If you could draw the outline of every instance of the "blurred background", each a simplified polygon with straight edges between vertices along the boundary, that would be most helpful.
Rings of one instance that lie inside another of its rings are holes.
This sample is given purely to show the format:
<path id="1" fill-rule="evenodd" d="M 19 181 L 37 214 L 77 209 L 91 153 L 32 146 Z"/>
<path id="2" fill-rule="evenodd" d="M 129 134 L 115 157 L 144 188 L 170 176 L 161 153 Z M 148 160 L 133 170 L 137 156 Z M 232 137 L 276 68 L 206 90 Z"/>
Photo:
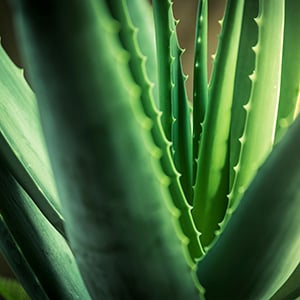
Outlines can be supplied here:
<path id="1" fill-rule="evenodd" d="M 187 88 L 189 99 L 192 99 L 193 66 L 194 48 L 195 22 L 198 2 L 197 0 L 174 0 L 174 5 L 173 6 L 175 18 L 181 20 L 177 27 L 179 42 L 182 48 L 186 49 L 182 59 L 184 72 L 188 75 Z M 22 65 L 22 61 L 19 53 L 13 28 L 12 18 L 8 0 L 0 0 L 0 31 L 1 43 L 15 64 L 21 67 Z M 211 55 L 215 53 L 217 42 L 217 35 L 219 34 L 220 28 L 218 22 L 222 17 L 225 5 L 225 0 L 209 0 L 209 22 L 208 26 L 209 30 L 208 48 L 208 72 L 210 75 L 211 69 Z M 2 256 L 0 254 L 0 276 L 13 277 L 13 275 Z"/>

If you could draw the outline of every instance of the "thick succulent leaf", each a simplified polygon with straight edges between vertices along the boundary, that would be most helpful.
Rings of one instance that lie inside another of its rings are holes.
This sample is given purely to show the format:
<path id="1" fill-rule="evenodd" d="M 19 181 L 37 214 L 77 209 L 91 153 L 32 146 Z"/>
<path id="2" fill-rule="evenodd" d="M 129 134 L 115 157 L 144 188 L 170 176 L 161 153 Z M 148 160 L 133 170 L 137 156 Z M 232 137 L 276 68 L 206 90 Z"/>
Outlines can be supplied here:
<path id="1" fill-rule="evenodd" d="M 299 224 L 300 208 L 300 142 L 299 138 L 300 130 L 300 117 L 279 144 L 275 146 L 271 154 L 259 171 L 246 192 L 240 204 L 217 241 L 198 265 L 198 278 L 206 290 L 206 299 L 269 299 L 288 278 L 300 262 L 300 228 Z"/>
<path id="2" fill-rule="evenodd" d="M 151 5 L 146 1 L 136 1 L 126 0 L 126 5 L 128 8 L 128 13 L 130 17 L 132 24 L 135 29 L 137 36 L 137 41 L 145 60 L 145 68 L 152 88 L 152 92 L 155 104 L 158 108 L 159 103 L 158 94 L 158 68 L 156 51 L 155 32 L 153 14 Z"/>
<path id="3" fill-rule="evenodd" d="M 5 222 L 2 216 L 0 214 L 0 251 L 10 266 L 19 281 L 25 288 L 29 296 L 34 299 L 34 298 L 43 300 L 47 300 L 48 298 L 46 294 L 38 280 L 24 256 L 12 235 Z M 15 288 L 11 285 L 12 286 L 8 287 L 7 293 L 3 294 L 3 290 L 0 286 L 0 295 L 7 297 L 10 295 L 11 290 Z M 11 297 L 15 297 L 12 299 L 18 299 L 15 294 L 12 294 Z M 1 279 L 2 280 L 2 284 L 6 283 Z"/>
<path id="4" fill-rule="evenodd" d="M 251 89 L 249 101 L 244 107 L 247 114 L 245 121 L 244 131 L 239 140 L 241 145 L 238 164 L 234 167 L 236 173 L 231 191 L 229 197 L 229 206 L 231 210 L 235 209 L 249 184 L 255 175 L 259 166 L 261 165 L 271 150 L 274 142 L 275 130 L 279 98 L 279 94 L 281 75 L 281 69 L 283 38 L 284 20 L 284 1 L 279 0 L 273 1 L 261 0 L 259 3 L 259 15 L 255 20 L 258 26 L 258 41 L 256 45 L 253 49 L 256 55 L 255 71 L 250 75 L 251 82 Z"/>
<path id="5" fill-rule="evenodd" d="M 187 246 L 192 260 L 201 256 L 203 252 L 200 246 L 199 235 L 193 223 L 191 215 L 191 208 L 187 202 L 179 181 L 179 175 L 175 167 L 171 152 L 170 144 L 166 138 L 162 128 L 161 115 L 155 107 L 151 86 L 149 82 L 147 68 L 145 68 L 146 58 L 143 54 L 143 50 L 141 44 L 142 39 L 140 35 L 139 27 L 135 27 L 129 13 L 129 6 L 127 7 L 127 2 L 109 1 L 108 4 L 113 17 L 119 22 L 120 30 L 119 36 L 125 49 L 130 53 L 129 67 L 135 82 L 141 89 L 141 102 L 144 112 L 153 122 L 151 130 L 151 134 L 156 147 L 163 171 L 170 178 L 169 188 L 174 204 L 180 211 L 179 221 L 184 235 L 183 240 Z M 142 7 L 147 8 L 147 3 L 137 0 L 131 0 L 131 7 L 143 11 Z"/>
<path id="6" fill-rule="evenodd" d="M 241 141 L 239 140 L 243 134 L 247 116 L 247 112 L 244 107 L 248 102 L 250 97 L 252 82 L 249 77 L 254 72 L 256 55 L 252 48 L 257 44 L 258 34 L 258 26 L 254 19 L 258 16 L 258 12 L 259 0 L 254 0 L 250 1 L 246 1 L 245 3 L 243 19 L 242 23 L 241 34 L 236 72 L 233 98 L 231 122 L 230 135 L 230 171 L 230 178 L 229 189 L 231 190 L 236 173 L 236 167 L 239 161 L 241 146 Z"/>
<path id="7" fill-rule="evenodd" d="M 192 204 L 192 160 L 190 112 L 185 86 L 185 78 L 183 74 L 181 63 L 181 55 L 183 51 L 179 46 L 176 33 L 176 22 L 173 16 L 172 3 L 170 0 L 162 0 L 164 1 L 153 0 L 153 8 L 155 24 L 157 52 L 158 57 L 159 85 L 159 98 L 161 103 L 159 107 L 162 112 L 162 123 L 167 139 L 172 142 L 172 150 L 176 167 L 180 174 L 180 182 L 188 202 Z"/>
<path id="8" fill-rule="evenodd" d="M 170 43 L 170 37 L 172 34 L 172 28 L 170 28 L 170 19 L 169 15 L 171 7 L 171 0 L 152 0 L 155 27 L 156 41 L 158 72 L 159 104 L 159 108 L 162 113 L 162 125 L 165 132 L 166 137 L 170 142 L 172 138 L 172 102 L 171 98 L 172 90 L 171 66 Z"/>
<path id="9" fill-rule="evenodd" d="M 8 164 L 12 173 L 22 185 L 52 224 L 54 224 L 63 234 L 63 218 L 61 212 L 61 207 L 54 182 L 53 175 L 50 165 L 48 155 L 42 133 L 36 100 L 34 95 L 24 78 L 23 72 L 14 65 L 0 44 L 0 145 L 0 152 Z"/>
<path id="10" fill-rule="evenodd" d="M 0 167 L 0 190 L 1 198 L 0 207 L 1 213 L 6 224 L 24 257 L 41 284 L 42 288 L 50 299 L 90 299 L 82 280 L 76 263 L 73 255 L 66 241 L 61 235 L 48 221 L 23 189 L 12 176 L 6 168 L 2 161 Z M 27 270 L 25 268 L 19 276 L 22 277 Z M 31 277 L 33 281 L 32 284 L 36 283 L 35 277 Z M 16 272 L 21 269 L 15 269 Z M 8 254 L 13 257 L 12 253 Z"/>
<path id="11" fill-rule="evenodd" d="M 185 261 L 181 244 L 175 233 L 179 226 L 176 221 L 178 211 L 171 202 L 167 186 L 169 181 L 161 169 L 156 147 L 152 140 L 151 131 L 152 121 L 146 117 L 141 104 L 139 87 L 135 85 L 130 74 L 128 64 L 128 56 L 120 46 L 116 24 L 108 13 L 105 1 L 74 0 L 71 7 L 67 2 L 55 1 L 47 2 L 46 10 L 43 3 L 30 0 L 17 1 L 16 9 L 17 27 L 22 32 L 23 50 L 39 102 L 47 143 L 66 219 L 67 232 L 81 272 L 93 298 L 109 299 L 198 299 L 200 293 L 193 281 L 194 273 Z"/>
<path id="12" fill-rule="evenodd" d="M 285 3 L 284 38 L 283 45 L 282 72 L 281 80 L 280 95 L 276 131 L 275 142 L 278 142 L 294 119 L 297 114 L 297 105 L 299 105 L 300 97 L 300 41 L 298 28 L 300 28 L 300 20 L 299 16 L 300 6 L 300 1 L 286 0 Z"/>
<path id="13" fill-rule="evenodd" d="M 207 51 L 208 15 L 208 0 L 199 0 L 198 5 L 196 24 L 195 51 L 194 64 L 194 71 L 193 94 L 193 186 L 195 183 L 197 171 L 197 161 L 199 153 L 199 149 L 200 139 L 202 132 L 202 128 L 208 100 L 208 84 L 207 55 Z"/>
<path id="14" fill-rule="evenodd" d="M 234 85 L 235 73 L 243 12 L 244 5 L 244 1 L 234 1 L 228 1 L 221 35 L 209 91 L 209 104 L 204 121 L 203 130 L 199 152 L 196 182 L 194 190 L 194 204 L 192 212 L 197 229 L 201 232 L 201 241 L 204 246 L 208 246 L 212 241 L 218 228 L 218 223 L 223 219 L 227 203 L 227 198 L 229 181 L 228 174 L 228 144 L 232 101 Z"/>
<path id="15" fill-rule="evenodd" d="M 190 118 L 190 111 L 185 84 L 186 78 L 183 73 L 181 58 L 184 50 L 180 48 L 176 32 L 176 24 L 171 7 L 169 8 L 169 24 L 171 30 L 170 41 L 171 69 L 170 68 L 172 82 L 171 83 L 172 87 L 171 91 L 172 107 L 172 117 L 173 121 L 172 128 L 172 148 L 175 166 L 180 174 L 180 181 L 187 200 L 192 205 L 192 142 Z"/>
<path id="16" fill-rule="evenodd" d="M 241 148 L 243 139 L 242 139 L 247 121 L 248 112 L 245 108 L 250 98 L 252 85 L 253 83 L 249 76 L 253 73 L 255 66 L 256 58 L 256 54 L 253 48 L 258 43 L 258 26 L 255 19 L 258 15 L 259 4 L 259 0 L 245 1 L 243 20 L 242 24 L 240 41 L 234 86 L 233 100 L 231 112 L 231 119 L 229 141 L 229 147 L 230 151 L 229 158 L 229 191 L 232 191 L 233 185 L 235 181 L 236 175 L 239 171 L 239 164 Z M 228 208 L 223 220 L 219 223 L 220 232 L 224 229 L 232 214 L 232 209 Z M 232 199 L 233 194 L 229 192 L 229 197 Z"/>
<path id="17" fill-rule="evenodd" d="M 300 262 L 297 267 L 288 279 L 282 286 L 271 298 L 271 300 L 294 300 L 299 298 L 300 296 Z"/>
<path id="18" fill-rule="evenodd" d="M 16 280 L 0 277 L 0 296 L 2 299 L 9 300 L 30 300 L 30 299 L 20 284 Z"/>

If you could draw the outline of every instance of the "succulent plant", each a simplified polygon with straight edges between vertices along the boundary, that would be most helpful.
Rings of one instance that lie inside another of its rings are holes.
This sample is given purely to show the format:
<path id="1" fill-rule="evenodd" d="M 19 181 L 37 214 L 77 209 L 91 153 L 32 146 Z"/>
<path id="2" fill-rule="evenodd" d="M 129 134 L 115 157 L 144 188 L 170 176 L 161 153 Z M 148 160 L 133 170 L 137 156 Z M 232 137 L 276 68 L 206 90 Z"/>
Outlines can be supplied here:
<path id="1" fill-rule="evenodd" d="M 198 1 L 195 47 L 193 100 L 188 101 L 181 61 L 183 50 L 179 47 L 171 0 L 152 0 L 152 10 L 146 0 L 89 0 L 57 1 L 13 0 L 14 21 L 30 85 L 1 47 L 0 52 L 0 149 L 1 153 L 0 186 L 0 249 L 28 294 L 34 299 L 294 299 L 300 296 L 299 262 L 300 258 L 300 121 L 297 117 L 300 85 L 300 41 L 298 32 L 300 5 L 299 0 L 228 0 L 226 7 L 211 79 L 207 75 L 207 41 L 208 1 Z"/>

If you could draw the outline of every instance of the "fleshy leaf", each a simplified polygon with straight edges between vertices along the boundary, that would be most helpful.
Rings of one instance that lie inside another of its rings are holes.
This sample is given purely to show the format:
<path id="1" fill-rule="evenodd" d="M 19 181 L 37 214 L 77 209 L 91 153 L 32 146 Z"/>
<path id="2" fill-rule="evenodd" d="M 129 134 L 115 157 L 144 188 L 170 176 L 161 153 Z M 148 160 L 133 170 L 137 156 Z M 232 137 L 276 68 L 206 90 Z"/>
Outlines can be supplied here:
<path id="1" fill-rule="evenodd" d="M 61 207 L 56 188 L 41 128 L 39 115 L 36 100 L 34 95 L 24 78 L 22 70 L 17 68 L 8 57 L 0 44 L 0 143 L 0 153 L 5 159 L 11 171 L 52 224 L 62 233 L 64 232 L 63 223 L 64 221 L 62 216 Z"/>
<path id="2" fill-rule="evenodd" d="M 233 98 L 231 122 L 230 135 L 230 178 L 229 189 L 231 190 L 237 170 L 236 167 L 238 165 L 241 147 L 241 143 L 239 139 L 242 137 L 245 125 L 247 114 L 247 112 L 244 107 L 248 102 L 250 97 L 252 82 L 249 77 L 254 72 L 256 55 L 252 48 L 257 44 L 258 32 L 258 26 L 254 19 L 258 16 L 258 12 L 259 0 L 253 0 L 251 1 L 246 1 L 245 3 L 240 42 L 238 54 L 237 69 L 235 78 L 235 82 Z"/>
<path id="3" fill-rule="evenodd" d="M 197 228 L 201 233 L 200 240 L 206 248 L 212 241 L 218 228 L 218 223 L 223 219 L 227 203 L 227 198 L 229 181 L 228 170 L 228 144 L 234 83 L 241 26 L 244 5 L 244 1 L 233 0 L 227 2 L 226 11 L 215 64 L 209 90 L 209 103 L 203 126 L 203 131 L 200 145 L 196 181 L 194 191 L 194 203 L 192 213 Z M 233 71 L 228 72 L 229 69 Z"/>
<path id="4" fill-rule="evenodd" d="M 245 193 L 241 202 L 222 233 L 213 246 L 198 265 L 198 278 L 206 290 L 206 299 L 269 299 L 288 278 L 300 262 L 300 229 L 299 225 L 300 207 L 300 141 L 299 137 L 300 131 L 300 117 L 277 146 L 275 146 L 271 154 L 259 170 L 255 178 Z"/>
<path id="5" fill-rule="evenodd" d="M 19 281 L 26 289 L 28 294 L 31 298 L 35 298 L 43 300 L 49 300 L 36 276 L 28 263 L 16 241 L 7 226 L 2 216 L 0 214 L 0 251 Z M 15 295 L 13 300 L 18 299 Z M 0 289 L 0 296 L 1 294 L 1 287 Z M 4 296 L 4 294 L 1 295 Z"/>
<path id="6" fill-rule="evenodd" d="M 184 51 L 180 48 L 176 31 L 176 22 L 173 16 L 173 11 L 170 6 L 169 14 L 170 40 L 170 49 L 171 63 L 170 67 L 171 77 L 171 85 L 172 117 L 173 121 L 172 126 L 172 148 L 175 166 L 180 174 L 180 182 L 186 198 L 190 206 L 193 202 L 192 197 L 192 137 L 190 120 L 191 114 L 185 86 L 186 78 L 183 73 L 181 58 Z"/>
<path id="7" fill-rule="evenodd" d="M 196 24 L 195 52 L 194 63 L 194 71 L 193 94 L 193 186 L 195 183 L 197 171 L 197 161 L 199 153 L 199 146 L 202 132 L 202 128 L 205 114 L 207 108 L 208 96 L 208 86 L 207 53 L 208 13 L 208 0 L 199 0 L 198 5 Z"/>
<path id="8" fill-rule="evenodd" d="M 171 7 L 171 0 L 153 0 L 152 2 L 154 14 L 154 18 L 156 39 L 158 71 L 159 108 L 162 113 L 162 125 L 165 132 L 166 137 L 170 142 L 172 139 L 172 106 L 171 93 L 172 88 L 171 67 L 170 42 L 170 37 L 172 33 L 169 22 L 170 22 L 169 14 Z"/>
<path id="9" fill-rule="evenodd" d="M 271 298 L 271 300 L 283 300 L 281 299 L 288 300 L 293 300 L 300 297 L 300 262 L 293 272 L 287 280 L 280 288 Z"/>
<path id="10" fill-rule="evenodd" d="M 299 105 L 300 99 L 300 39 L 297 38 L 299 34 L 298 29 L 300 26 L 300 20 L 298 12 L 300 11 L 300 1 L 286 0 L 285 4 L 284 38 L 283 45 L 282 72 L 280 90 L 279 104 L 276 128 L 275 142 L 278 142 L 297 115 L 297 105 Z"/>
<path id="11" fill-rule="evenodd" d="M 156 147 L 157 156 L 160 160 L 163 172 L 169 177 L 170 181 L 168 187 L 175 205 L 180 211 L 179 221 L 184 235 L 182 239 L 187 246 L 192 260 L 201 256 L 203 252 L 199 242 L 199 235 L 193 223 L 191 215 L 191 207 L 187 202 L 179 181 L 179 175 L 175 167 L 171 151 L 171 144 L 166 138 L 165 134 L 162 128 L 161 117 L 160 112 L 156 109 L 152 93 L 151 85 L 148 78 L 148 73 L 145 64 L 147 61 L 140 44 L 142 40 L 140 34 L 139 27 L 135 27 L 131 18 L 125 0 L 120 6 L 119 1 L 109 1 L 109 7 L 113 16 L 120 24 L 120 31 L 119 35 L 123 46 L 130 54 L 129 67 L 135 82 L 141 89 L 141 102 L 145 115 L 152 121 L 151 134 Z M 137 1 L 131 0 L 131 5 L 137 9 L 140 9 L 147 4 L 138 0 Z"/>
<path id="12" fill-rule="evenodd" d="M 283 44 L 284 12 L 284 2 L 280 0 L 273 1 L 261 0 L 259 3 L 259 15 L 255 20 L 258 26 L 258 41 L 256 45 L 253 49 L 256 55 L 255 71 L 249 76 L 252 82 L 250 96 L 248 103 L 244 107 L 247 114 L 245 121 L 244 131 L 239 140 L 241 144 L 238 163 L 235 167 L 236 174 L 233 183 L 232 189 L 229 196 L 229 206 L 231 210 L 235 209 L 248 186 L 255 175 L 259 166 L 261 165 L 271 151 L 274 141 L 278 106 L 281 75 L 282 48 Z"/>
<path id="13" fill-rule="evenodd" d="M 17 183 L 1 160 L 0 167 L 0 192 L 1 196 L 0 209 L 4 220 L 13 238 L 16 242 L 21 252 L 25 258 L 31 269 L 37 277 L 42 288 L 50 299 L 90 299 L 83 282 L 73 255 L 66 241 L 61 235 L 49 222 L 21 186 Z M 36 278 L 32 277 L 33 283 L 29 286 L 28 293 L 36 282 Z M 25 270 L 21 270 L 20 276 L 24 275 Z M 15 269 L 16 273 L 19 270 Z"/>
<path id="14" fill-rule="evenodd" d="M 162 170 L 157 152 L 151 133 L 152 122 L 144 113 L 140 97 L 140 89 L 133 81 L 128 64 L 129 57 L 122 47 L 118 35 L 118 26 L 111 16 L 104 1 L 96 0 L 75 0 L 71 4 L 57 0 L 47 2 L 47 10 L 44 5 L 33 0 L 17 1 L 16 9 L 17 25 L 22 34 L 22 44 L 28 68 L 37 96 L 45 131 L 45 135 L 61 201 L 63 205 L 68 236 L 79 267 L 92 297 L 96 298 L 177 299 L 199 299 L 199 291 L 194 282 L 194 271 L 186 262 L 180 240 L 176 235 L 176 230 L 180 231 L 177 220 L 179 213 L 171 201 L 167 187 L 169 180 Z"/>
<path id="15" fill-rule="evenodd" d="M 0 277 L 0 297 L 4 297 L 5 300 L 30 300 L 30 299 L 26 293 L 23 288 L 16 280 Z"/>

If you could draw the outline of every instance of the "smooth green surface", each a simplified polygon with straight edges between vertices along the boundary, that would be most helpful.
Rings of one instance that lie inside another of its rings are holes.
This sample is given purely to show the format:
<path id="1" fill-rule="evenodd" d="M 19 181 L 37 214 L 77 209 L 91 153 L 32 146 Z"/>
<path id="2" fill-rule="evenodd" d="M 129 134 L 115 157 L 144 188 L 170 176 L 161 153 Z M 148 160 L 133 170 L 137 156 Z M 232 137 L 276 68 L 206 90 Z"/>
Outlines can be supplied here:
<path id="1" fill-rule="evenodd" d="M 145 68 L 147 72 L 152 90 L 155 106 L 159 106 L 158 91 L 158 69 L 156 49 L 155 33 L 153 13 L 151 5 L 146 1 L 138 1 L 126 0 L 125 2 L 128 8 L 127 10 L 134 28 L 134 31 L 136 31 L 137 39 L 138 44 L 141 49 L 141 53 L 144 57 L 145 61 Z M 112 3 L 108 1 L 109 5 Z"/>
<path id="2" fill-rule="evenodd" d="M 169 25 L 170 20 L 169 15 L 171 7 L 171 0 L 153 0 L 152 3 L 154 13 L 154 19 L 156 39 L 156 46 L 158 69 L 159 108 L 162 113 L 162 125 L 165 132 L 166 137 L 170 142 L 172 138 L 172 104 L 171 97 L 172 83 L 170 67 L 171 62 L 170 49 L 170 43 L 171 29 Z"/>
<path id="3" fill-rule="evenodd" d="M 201 242 L 206 248 L 211 243 L 215 235 L 218 225 L 223 219 L 227 203 L 227 198 L 229 181 L 228 177 L 228 144 L 233 92 L 238 50 L 243 12 L 244 1 L 233 0 L 227 2 L 226 12 L 223 24 L 223 29 L 221 34 L 215 63 L 209 90 L 209 104 L 204 121 L 200 147 L 199 152 L 196 181 L 194 191 L 194 198 L 192 214 L 197 228 L 201 233 Z M 229 69 L 233 71 L 228 72 Z"/>
<path id="4" fill-rule="evenodd" d="M 41 130 L 41 126 L 35 97 L 29 86 L 25 80 L 22 70 L 16 67 L 7 55 L 0 44 L 0 145 L 0 153 L 5 159 L 11 171 L 50 221 L 62 232 L 64 231 L 63 226 L 63 218 L 61 212 L 61 207 L 54 181 L 44 140 Z"/>
<path id="5" fill-rule="evenodd" d="M 171 143 L 171 148 L 176 168 L 180 175 L 180 182 L 188 203 L 192 204 L 192 148 L 190 118 L 190 111 L 185 88 L 185 79 L 181 65 L 181 55 L 183 51 L 179 46 L 176 33 L 176 22 L 173 16 L 172 3 L 170 0 L 165 0 L 161 1 L 155 0 L 152 2 L 155 25 L 157 53 L 159 98 L 162 124 L 166 137 Z"/>
<path id="6" fill-rule="evenodd" d="M 243 133 L 239 140 L 241 145 L 238 163 L 234 168 L 236 173 L 231 191 L 229 197 L 229 206 L 231 210 L 235 209 L 244 193 L 257 171 L 272 149 L 274 141 L 280 89 L 282 55 L 284 20 L 284 1 L 278 0 L 274 1 L 260 0 L 259 12 L 258 16 L 255 20 L 258 26 L 258 41 L 253 49 L 256 55 L 255 69 L 250 76 L 251 82 L 251 89 L 249 101 L 244 106 L 247 115 L 245 121 L 245 125 Z"/>
<path id="7" fill-rule="evenodd" d="M 27 261 L 30 267 L 37 277 L 44 291 L 50 299 L 90 299 L 81 278 L 75 261 L 74 256 L 65 240 L 61 235 L 49 222 L 18 183 L 15 180 L 2 162 L 0 163 L 0 191 L 1 197 L 0 208 L 3 218 L 13 237 Z M 34 285 L 36 280 L 32 278 Z"/>
<path id="8" fill-rule="evenodd" d="M 245 124 L 247 116 L 247 112 L 245 106 L 248 102 L 250 97 L 252 84 L 253 84 L 249 77 L 253 72 L 255 68 L 256 54 L 252 48 L 257 44 L 258 38 L 258 26 L 254 19 L 258 16 L 259 0 L 245 1 L 242 26 L 241 31 L 240 41 L 234 86 L 233 100 L 231 114 L 232 112 L 231 121 L 229 146 L 230 148 L 229 169 L 229 190 L 231 190 L 236 175 L 238 171 L 237 166 L 240 158 L 241 144 L 241 138 L 245 129 Z"/>
<path id="9" fill-rule="evenodd" d="M 203 260 L 199 262 L 198 269 L 199 280 L 206 290 L 206 299 L 269 299 L 288 278 L 300 262 L 300 229 L 299 225 L 300 207 L 300 142 L 299 138 L 300 130 L 300 117 L 278 145 L 261 168 L 243 198 L 228 224 L 214 245 L 207 253 Z"/>
<path id="10" fill-rule="evenodd" d="M 297 1 L 228 0 L 211 83 L 208 91 L 206 73 L 207 1 L 199 1 L 198 30 L 196 40 L 194 121 L 189 119 L 190 108 L 187 104 L 180 61 L 181 50 L 178 46 L 171 1 L 153 1 L 158 60 L 155 64 L 153 44 L 153 25 L 148 18 L 148 2 L 137 0 L 110 1 L 98 0 L 52 1 L 14 0 L 16 21 L 30 78 L 36 92 L 54 173 L 50 181 L 57 181 L 72 252 L 62 237 L 50 224 L 28 196 L 14 178 L 28 178 L 22 173 L 13 173 L 13 163 L 24 161 L 9 155 L 19 144 L 1 148 L 6 154 L 0 186 L 3 190 L 0 203 L 7 226 L 1 227 L 1 235 L 8 238 L 0 244 L 13 263 L 20 257 L 24 269 L 15 271 L 21 276 L 32 269 L 36 275 L 28 275 L 28 280 L 39 280 L 51 298 L 73 298 L 81 291 L 80 299 L 87 299 L 86 287 L 94 299 L 199 299 L 204 293 L 196 277 L 195 266 L 198 262 L 198 279 L 206 289 L 207 299 L 270 299 L 275 293 L 294 300 L 299 294 L 298 272 L 300 247 L 299 217 L 300 213 L 300 146 L 299 142 L 300 120 L 295 123 L 285 137 L 282 125 L 293 122 L 299 89 L 297 41 L 293 49 L 293 40 L 297 35 Z M 9 86 L 11 98 L 25 111 L 16 115 L 17 122 L 31 114 L 12 88 L 23 77 L 13 68 L 14 85 L 2 74 L 5 92 Z M 193 185 L 191 165 L 197 157 L 193 216 L 198 229 L 191 218 L 192 201 L 189 195 Z M 151 81 L 155 81 L 156 66 L 158 70 L 159 102 L 153 92 Z M 13 240 L 14 254 L 7 254 L 8 242 Z M 9 135 L 14 142 L 18 130 L 16 125 Z M 279 130 L 274 142 L 279 144 L 272 150 L 276 125 Z M 40 129 L 38 114 L 33 114 L 34 122 Z M 200 246 L 198 228 L 202 233 L 201 240 L 207 252 Z M 29 142 L 34 137 L 21 132 Z M 18 170 L 30 170 L 30 160 L 28 165 Z M 77 268 L 81 270 L 85 284 L 81 280 Z M 259 170 L 261 164 L 270 152 L 269 158 Z M 190 120 L 194 127 L 191 138 Z M 7 118 L 15 112 L 8 110 Z M 43 137 L 36 143 L 43 145 Z M 288 56 L 293 54 L 294 64 Z M 53 290 L 61 294 L 52 296 Z M 13 67 L 8 59 L 6 66 Z M 157 111 L 157 101 L 162 112 Z M 31 150 L 24 144 L 24 151 Z"/>
<path id="11" fill-rule="evenodd" d="M 203 124 L 205 113 L 207 108 L 208 96 L 208 81 L 207 58 L 207 45 L 208 23 L 208 1 L 206 0 L 198 1 L 196 25 L 195 47 L 194 64 L 193 98 L 193 182 L 192 182 L 194 186 L 196 178 L 197 170 L 197 161 L 199 153 L 199 146 L 203 129 Z"/>
<path id="12" fill-rule="evenodd" d="M 300 262 L 293 272 L 287 280 L 281 287 L 271 298 L 271 300 L 283 300 L 281 299 L 288 300 L 294 300 L 299 298 L 300 296 Z"/>
<path id="13" fill-rule="evenodd" d="M 283 48 L 282 67 L 282 73 L 280 91 L 280 98 L 276 128 L 275 143 L 277 143 L 294 120 L 299 111 L 300 93 L 300 39 L 298 38 L 298 29 L 300 26 L 300 19 L 298 13 L 300 9 L 300 1 L 290 0 L 285 0 L 285 15 Z"/>
<path id="14" fill-rule="evenodd" d="M 5 300 L 30 300 L 30 299 L 22 287 L 17 281 L 11 279 L 1 278 L 0 276 L 0 296 L 4 297 Z"/>
<path id="15" fill-rule="evenodd" d="M 185 196 L 179 180 L 180 175 L 175 167 L 173 157 L 171 153 L 171 147 L 170 143 L 166 138 L 165 134 L 162 128 L 161 117 L 160 112 L 156 109 L 153 97 L 151 86 L 149 82 L 147 69 L 145 63 L 147 62 L 146 58 L 143 54 L 141 32 L 134 25 L 129 13 L 129 8 L 123 0 L 122 5 L 118 5 L 119 1 L 109 1 L 109 7 L 112 15 L 119 23 L 121 29 L 119 35 L 123 46 L 130 54 L 129 67 L 135 82 L 141 89 L 141 102 L 144 112 L 152 121 L 151 134 L 156 147 L 155 151 L 157 156 L 160 160 L 163 172 L 168 176 L 170 181 L 168 187 L 174 203 L 180 212 L 179 221 L 184 236 L 179 235 L 183 242 L 187 247 L 189 252 L 188 259 L 189 263 L 192 264 L 191 258 L 194 262 L 196 257 L 200 257 L 203 253 L 199 240 L 199 235 L 193 223 L 190 210 L 191 208 Z M 131 1 L 131 5 L 137 9 L 146 4 L 138 0 Z M 177 48 L 177 43 L 175 43 L 176 50 Z"/>
<path id="16" fill-rule="evenodd" d="M 63 205 L 67 231 L 73 251 L 86 284 L 93 298 L 122 299 L 199 299 L 199 292 L 193 280 L 193 271 L 185 260 L 184 253 L 179 239 L 176 235 L 176 230 L 180 231 L 177 219 L 178 213 L 171 201 L 167 186 L 169 181 L 162 171 L 156 149 L 150 131 L 152 122 L 144 113 L 141 104 L 139 87 L 133 82 L 128 65 L 128 56 L 120 45 L 116 23 L 112 20 L 103 1 L 73 1 L 71 6 L 64 2 L 58 1 L 47 2 L 47 9 L 33 1 L 18 1 L 17 12 L 17 26 L 22 35 L 22 42 L 27 64 L 38 98 L 48 146 L 60 197 Z"/>
<path id="17" fill-rule="evenodd" d="M 170 51 L 171 63 L 170 67 L 171 77 L 171 85 L 172 117 L 173 121 L 172 126 L 172 151 L 176 168 L 180 174 L 180 182 L 188 203 L 191 205 L 193 201 L 192 196 L 192 135 L 190 117 L 191 119 L 191 114 L 185 84 L 186 80 L 186 76 L 184 76 L 183 71 L 181 58 L 184 50 L 180 48 L 176 32 L 176 22 L 173 16 L 171 5 L 169 11 L 169 26 L 171 30 L 170 39 Z"/>
<path id="18" fill-rule="evenodd" d="M 33 271 L 27 261 L 21 250 L 9 229 L 2 216 L 0 214 L 0 251 L 3 256 L 6 260 L 13 271 L 15 275 L 18 280 L 26 290 L 28 294 L 33 298 L 35 297 L 41 300 L 47 300 L 48 298 L 46 294 Z M 7 293 L 14 292 L 10 290 L 13 289 L 14 283 L 10 289 L 8 286 L 8 290 L 3 287 Z M 1 287 L 0 289 L 0 296 L 1 294 Z M 18 299 L 14 296 L 16 300 Z M 0 281 L 1 284 L 1 278 Z"/>

